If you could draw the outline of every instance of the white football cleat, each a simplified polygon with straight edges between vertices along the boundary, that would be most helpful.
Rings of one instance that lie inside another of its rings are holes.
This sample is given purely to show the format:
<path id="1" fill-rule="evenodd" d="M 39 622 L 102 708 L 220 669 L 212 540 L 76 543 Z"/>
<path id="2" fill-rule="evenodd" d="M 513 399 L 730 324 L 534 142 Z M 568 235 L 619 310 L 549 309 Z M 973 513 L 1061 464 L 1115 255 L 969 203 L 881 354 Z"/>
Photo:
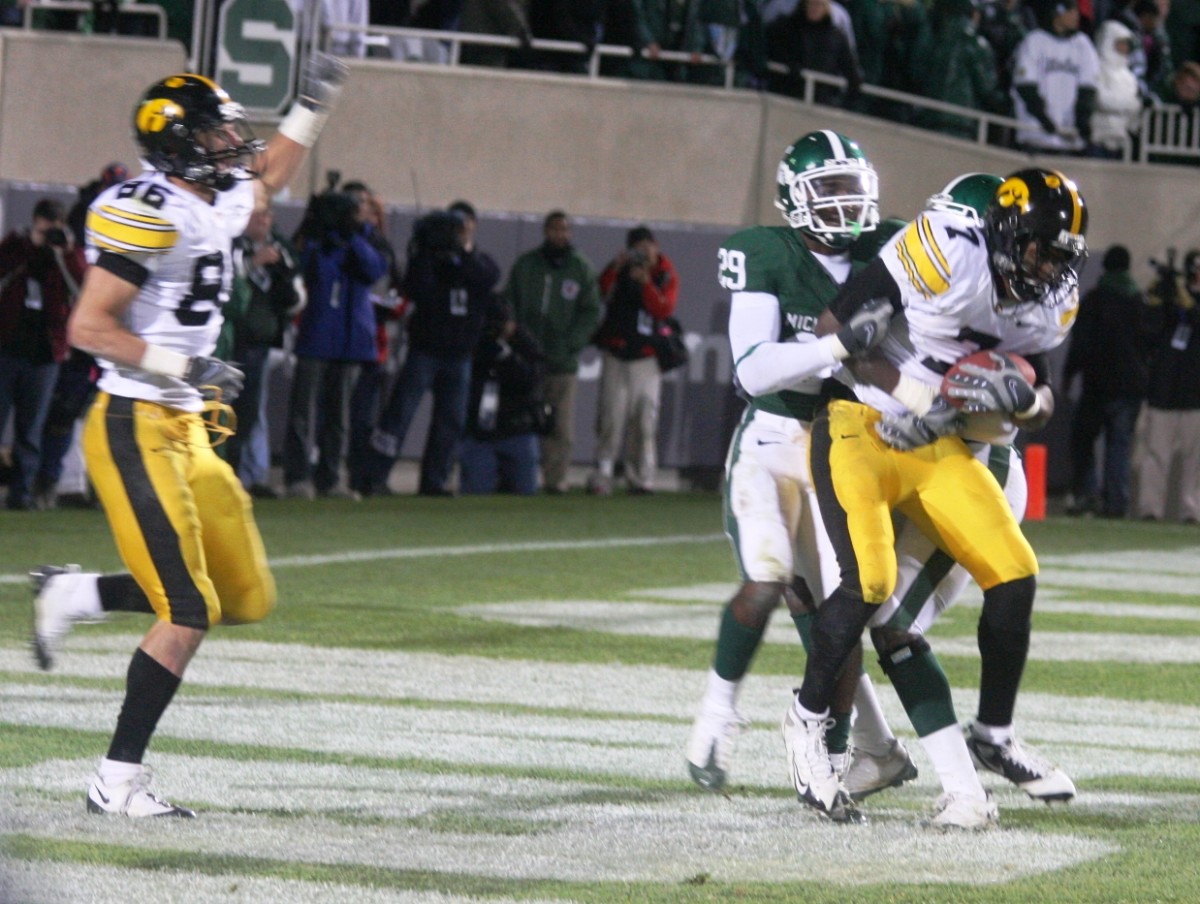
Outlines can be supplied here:
<path id="1" fill-rule="evenodd" d="M 50 670 L 54 664 L 54 657 L 63 639 L 70 630 L 74 622 L 103 620 L 105 613 L 100 609 L 98 600 L 92 593 L 80 593 L 81 582 L 95 576 L 82 574 L 79 565 L 54 566 L 42 565 L 29 572 L 34 596 L 34 625 L 31 643 L 38 666 L 44 670 Z"/>
<path id="2" fill-rule="evenodd" d="M 1031 748 L 1024 747 L 1013 733 L 1005 744 L 995 744 L 977 736 L 973 722 L 966 728 L 966 744 L 977 764 L 981 767 L 1002 776 L 1026 792 L 1030 797 L 1050 803 L 1070 801 L 1077 793 L 1071 778 Z"/>
<path id="3" fill-rule="evenodd" d="M 791 780 L 799 800 L 833 821 L 841 823 L 864 822 L 864 817 L 851 800 L 833 768 L 825 745 L 825 732 L 829 719 L 802 719 L 795 712 L 794 707 L 789 705 L 781 725 Z"/>
<path id="4" fill-rule="evenodd" d="M 854 749 L 844 779 L 846 789 L 854 801 L 860 801 L 870 795 L 892 787 L 897 787 L 918 777 L 918 770 L 906 747 L 899 739 L 893 738 L 888 752 L 880 757 L 859 748 Z"/>
<path id="5" fill-rule="evenodd" d="M 171 816 L 185 818 L 195 818 L 196 814 L 193 810 L 173 805 L 158 798 L 147 789 L 153 774 L 145 765 L 136 765 L 121 781 L 111 778 L 107 781 L 98 773 L 92 780 L 87 791 L 86 806 L 89 813 L 104 815 L 120 815 L 132 818 L 141 818 Z"/>
<path id="6" fill-rule="evenodd" d="M 999 826 L 999 810 L 989 790 L 983 800 L 961 793 L 945 793 L 939 796 L 934 806 L 934 815 L 920 822 L 923 827 L 944 831 L 983 831 Z"/>
<path id="7" fill-rule="evenodd" d="M 746 722 L 733 708 L 711 708 L 703 705 L 693 724 L 687 747 L 687 759 L 689 772 L 694 782 L 703 789 L 718 792 L 724 788 L 728 778 L 735 741 Z"/>

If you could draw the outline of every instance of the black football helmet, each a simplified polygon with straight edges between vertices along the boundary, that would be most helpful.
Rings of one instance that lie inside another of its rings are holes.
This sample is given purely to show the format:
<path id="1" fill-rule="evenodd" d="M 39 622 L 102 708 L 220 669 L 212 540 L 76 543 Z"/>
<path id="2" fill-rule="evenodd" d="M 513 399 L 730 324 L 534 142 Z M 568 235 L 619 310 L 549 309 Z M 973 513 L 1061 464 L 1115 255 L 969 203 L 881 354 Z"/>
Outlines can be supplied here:
<path id="1" fill-rule="evenodd" d="M 1087 256 L 1086 233 L 1088 218 L 1086 205 L 1075 184 L 1059 172 L 1038 167 L 1016 171 L 1004 179 L 983 215 L 991 266 L 1004 285 L 1010 300 L 1021 303 L 1035 302 L 1040 303 L 1053 302 L 1062 298 L 1061 290 L 1077 283 L 1079 270 Z"/>
<path id="2" fill-rule="evenodd" d="M 239 180 L 252 178 L 251 162 L 265 147 L 265 143 L 255 138 L 248 126 L 244 109 L 213 81 L 198 74 L 176 74 L 163 79 L 146 90 L 133 112 L 134 136 L 145 164 L 151 168 L 218 191 L 228 190 Z"/>

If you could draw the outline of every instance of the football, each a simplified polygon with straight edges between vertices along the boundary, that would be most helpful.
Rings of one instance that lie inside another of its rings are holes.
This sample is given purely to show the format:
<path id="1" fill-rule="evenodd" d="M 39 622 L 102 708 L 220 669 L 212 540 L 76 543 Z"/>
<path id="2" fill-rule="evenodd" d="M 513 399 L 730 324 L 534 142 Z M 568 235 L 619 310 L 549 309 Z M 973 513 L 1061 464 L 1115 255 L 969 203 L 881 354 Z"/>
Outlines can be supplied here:
<path id="1" fill-rule="evenodd" d="M 1031 364 L 1024 358 L 1013 353 L 985 350 L 981 350 L 965 357 L 956 362 L 943 377 L 941 392 L 954 407 L 962 407 L 964 400 L 952 398 L 948 393 L 951 377 L 960 371 L 961 367 L 968 364 L 991 370 L 1000 370 L 1004 365 L 1006 360 L 1021 373 L 1024 378 L 1032 385 L 1036 384 L 1036 374 Z"/>

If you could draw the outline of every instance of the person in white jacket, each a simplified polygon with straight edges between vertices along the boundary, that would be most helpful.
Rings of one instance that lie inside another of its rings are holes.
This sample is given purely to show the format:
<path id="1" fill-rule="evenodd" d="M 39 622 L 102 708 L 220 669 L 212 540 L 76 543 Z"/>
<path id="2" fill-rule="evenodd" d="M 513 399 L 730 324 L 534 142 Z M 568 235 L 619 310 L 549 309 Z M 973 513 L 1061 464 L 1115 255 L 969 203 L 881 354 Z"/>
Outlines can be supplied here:
<path id="1" fill-rule="evenodd" d="M 1096 156 L 1120 158 L 1129 144 L 1131 135 L 1136 133 L 1140 125 L 1141 102 L 1137 79 L 1130 67 L 1129 60 L 1134 44 L 1134 35 L 1128 27 L 1116 20 L 1108 20 L 1101 25 L 1096 35 L 1100 66 L 1097 88 L 1096 109 L 1091 118 L 1092 134 L 1092 153 Z"/>

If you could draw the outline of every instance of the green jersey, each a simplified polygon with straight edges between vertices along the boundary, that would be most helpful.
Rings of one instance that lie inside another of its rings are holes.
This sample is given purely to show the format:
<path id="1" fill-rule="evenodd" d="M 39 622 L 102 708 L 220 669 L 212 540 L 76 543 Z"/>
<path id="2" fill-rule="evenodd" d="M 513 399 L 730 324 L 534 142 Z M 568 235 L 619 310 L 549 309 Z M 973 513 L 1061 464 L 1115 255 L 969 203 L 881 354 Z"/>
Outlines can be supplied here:
<path id="1" fill-rule="evenodd" d="M 770 227 L 756 226 L 733 234 L 720 249 L 719 281 L 722 287 L 733 292 L 765 293 L 775 297 L 780 307 L 780 342 L 807 342 L 816 340 L 815 330 L 819 316 L 830 304 L 840 287 L 805 244 L 801 232 L 788 226 Z M 843 386 L 835 381 L 826 387 L 824 378 L 818 375 L 803 380 L 793 388 L 755 397 L 751 401 L 754 407 L 774 414 L 811 421 L 818 406 L 836 386 L 838 396 L 847 396 Z M 853 262 L 852 271 L 863 265 Z"/>

